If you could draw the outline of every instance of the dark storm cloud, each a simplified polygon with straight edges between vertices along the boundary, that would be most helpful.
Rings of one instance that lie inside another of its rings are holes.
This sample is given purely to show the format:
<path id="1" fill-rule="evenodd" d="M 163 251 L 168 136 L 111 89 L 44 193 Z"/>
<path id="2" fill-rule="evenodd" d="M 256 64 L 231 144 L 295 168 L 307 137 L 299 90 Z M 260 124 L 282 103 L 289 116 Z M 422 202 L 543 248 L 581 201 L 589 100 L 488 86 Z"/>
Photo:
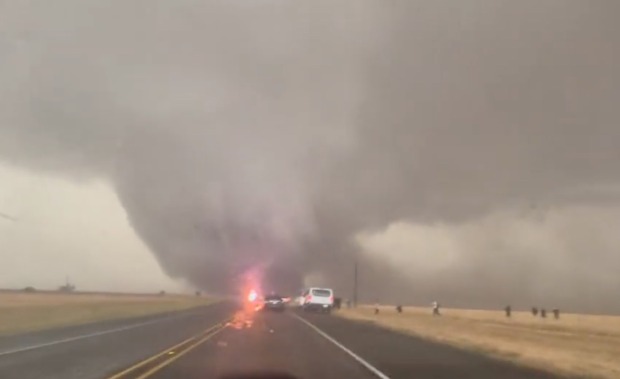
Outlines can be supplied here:
<path id="1" fill-rule="evenodd" d="M 615 166 L 620 156 L 617 104 L 620 99 L 618 6 L 616 2 L 547 1 L 391 2 L 182 1 L 106 2 L 67 1 L 32 5 L 16 2 L 3 4 L 0 74 L 1 85 L 0 151 L 4 160 L 19 165 L 78 178 L 105 176 L 113 183 L 134 227 L 169 274 L 216 291 L 228 290 L 234 276 L 259 263 L 274 273 L 272 286 L 297 287 L 306 273 L 321 272 L 330 285 L 349 290 L 354 234 L 361 231 L 378 229 L 395 220 L 462 222 L 502 207 L 543 201 L 548 206 L 599 200 L 593 188 L 617 185 L 620 174 Z M 366 279 L 380 296 L 388 263 L 371 258 Z M 481 259 L 468 263 L 492 269 L 495 262 Z"/>

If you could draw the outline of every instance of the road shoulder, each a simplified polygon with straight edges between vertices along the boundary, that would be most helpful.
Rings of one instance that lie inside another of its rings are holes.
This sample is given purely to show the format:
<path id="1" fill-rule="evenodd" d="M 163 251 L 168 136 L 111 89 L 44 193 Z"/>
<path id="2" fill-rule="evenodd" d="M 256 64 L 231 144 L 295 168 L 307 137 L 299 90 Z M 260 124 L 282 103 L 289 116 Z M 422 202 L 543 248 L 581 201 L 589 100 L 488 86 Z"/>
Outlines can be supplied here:
<path id="1" fill-rule="evenodd" d="M 356 321 L 344 319 L 336 316 L 302 313 L 302 317 L 350 349 L 391 378 L 408 378 L 413 373 L 420 377 L 427 377 L 451 379 L 456 378 L 466 378 L 539 379 L 559 379 L 555 375 L 493 359 L 477 353 L 438 343 L 401 333 L 381 327 L 369 322 Z"/>

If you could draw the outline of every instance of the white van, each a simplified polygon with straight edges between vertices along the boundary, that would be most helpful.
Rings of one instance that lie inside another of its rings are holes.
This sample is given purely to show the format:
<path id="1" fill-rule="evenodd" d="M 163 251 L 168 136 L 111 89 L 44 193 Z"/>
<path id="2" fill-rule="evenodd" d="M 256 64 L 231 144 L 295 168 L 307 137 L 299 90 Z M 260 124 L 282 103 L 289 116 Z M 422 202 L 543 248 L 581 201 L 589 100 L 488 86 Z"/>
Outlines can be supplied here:
<path id="1" fill-rule="evenodd" d="M 314 310 L 329 313 L 333 307 L 334 301 L 333 290 L 328 288 L 311 287 L 305 290 L 302 295 L 303 302 L 302 304 L 304 311 L 310 311 Z"/>

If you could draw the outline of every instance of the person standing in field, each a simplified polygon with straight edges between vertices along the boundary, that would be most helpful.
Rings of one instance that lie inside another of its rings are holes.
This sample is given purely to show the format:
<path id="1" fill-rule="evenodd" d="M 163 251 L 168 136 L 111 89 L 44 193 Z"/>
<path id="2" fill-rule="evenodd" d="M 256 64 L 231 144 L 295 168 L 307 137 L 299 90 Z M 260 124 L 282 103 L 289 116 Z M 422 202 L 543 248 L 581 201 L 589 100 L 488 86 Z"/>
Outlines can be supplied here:
<path id="1" fill-rule="evenodd" d="M 439 316 L 440 314 L 439 307 L 440 309 L 440 304 L 436 301 L 435 300 L 432 304 L 433 314 L 433 316 Z"/>

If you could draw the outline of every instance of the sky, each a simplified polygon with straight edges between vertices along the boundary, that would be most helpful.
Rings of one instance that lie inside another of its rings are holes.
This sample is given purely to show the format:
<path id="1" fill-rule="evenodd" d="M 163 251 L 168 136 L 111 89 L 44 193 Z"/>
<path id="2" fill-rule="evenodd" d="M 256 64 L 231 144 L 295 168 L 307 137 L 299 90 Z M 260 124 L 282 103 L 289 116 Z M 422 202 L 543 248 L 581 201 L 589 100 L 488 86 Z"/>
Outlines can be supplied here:
<path id="1" fill-rule="evenodd" d="M 211 292 L 230 293 L 251 276 L 266 288 L 292 292 L 307 284 L 332 286 L 345 297 L 351 295 L 355 261 L 363 274 L 361 297 L 364 301 L 426 303 L 439 298 L 443 303 L 503 308 L 507 302 L 529 307 L 534 303 L 592 312 L 620 312 L 615 296 L 619 287 L 616 226 L 620 196 L 620 134 L 618 108 L 620 97 L 620 26 L 616 19 L 620 6 L 617 1 L 538 0 L 402 1 L 194 1 L 138 1 L 60 0 L 56 2 L 0 2 L 0 161 L 6 164 L 8 189 L 26 172 L 60 193 L 73 188 L 95 208 L 113 202 L 119 211 L 106 220 L 83 222 L 84 213 L 54 228 L 53 239 L 63 244 L 28 248 L 34 267 L 39 260 L 55 271 L 66 271 L 66 258 L 46 260 L 55 251 L 76 245 L 76 269 L 99 266 L 101 278 L 114 276 L 99 259 L 108 259 L 124 270 L 131 265 L 126 252 L 149 252 L 151 269 L 143 280 L 166 284 L 159 274 Z M 123 225 L 115 256 L 95 252 L 81 237 L 105 227 L 101 224 Z M 55 201 L 32 192 L 32 202 L 25 194 L 3 213 L 38 203 L 42 213 L 57 214 Z M 37 240 L 35 229 L 28 229 L 28 239 Z M 114 285 L 102 280 L 92 287 Z"/>
<path id="2" fill-rule="evenodd" d="M 0 241 L 3 272 L 0 278 L 0 288 L 24 288 L 30 286 L 40 289 L 54 289 L 64 284 L 67 278 L 78 290 L 152 293 L 164 290 L 171 292 L 184 292 L 188 289 L 182 282 L 173 280 L 166 275 L 143 242 L 135 235 L 115 194 L 108 184 L 102 181 L 73 182 L 51 176 L 38 174 L 2 164 L 0 168 L 0 209 L 14 220 L 4 219 L 0 220 Z"/>

